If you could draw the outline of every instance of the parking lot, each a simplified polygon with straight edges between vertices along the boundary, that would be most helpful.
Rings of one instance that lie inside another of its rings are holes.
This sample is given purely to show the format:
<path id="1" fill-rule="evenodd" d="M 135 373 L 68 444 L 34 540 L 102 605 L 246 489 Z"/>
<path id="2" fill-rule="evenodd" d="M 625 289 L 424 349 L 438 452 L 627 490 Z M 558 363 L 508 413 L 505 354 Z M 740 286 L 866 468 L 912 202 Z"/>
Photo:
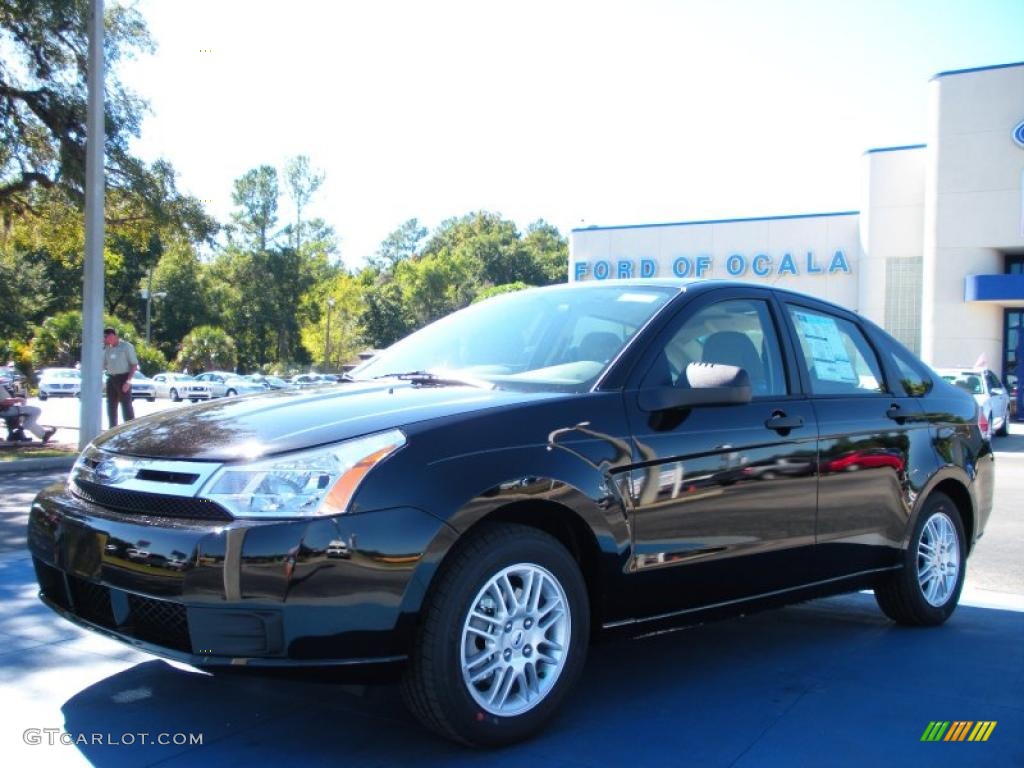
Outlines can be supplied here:
<path id="1" fill-rule="evenodd" d="M 900 628 L 885 619 L 868 593 L 853 594 L 638 640 L 611 639 L 593 647 L 581 684 L 548 730 L 532 742 L 492 753 L 469 752 L 429 735 L 404 711 L 396 686 L 359 687 L 279 677 L 213 676 L 158 660 L 63 622 L 38 602 L 30 561 L 24 550 L 24 522 L 31 496 L 64 473 L 0 475 L 0 692 L 4 710 L 0 743 L 7 764 L 163 765 L 282 763 L 391 766 L 478 763 L 490 765 L 605 766 L 648 763 L 714 766 L 865 765 L 1024 765 L 1024 518 L 1018 500 L 1024 497 L 1024 433 L 1014 424 L 1015 435 L 998 440 L 996 506 L 987 531 L 970 562 L 963 601 L 947 626 L 929 631 Z M 986 742 L 921 742 L 922 735 L 932 721 L 996 721 Z"/>

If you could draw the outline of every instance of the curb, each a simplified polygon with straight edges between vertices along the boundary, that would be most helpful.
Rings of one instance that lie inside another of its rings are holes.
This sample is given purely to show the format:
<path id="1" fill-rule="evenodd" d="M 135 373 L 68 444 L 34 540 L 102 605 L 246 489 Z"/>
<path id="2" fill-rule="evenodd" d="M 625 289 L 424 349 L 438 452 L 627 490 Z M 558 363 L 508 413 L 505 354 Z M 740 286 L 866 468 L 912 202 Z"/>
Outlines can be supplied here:
<path id="1" fill-rule="evenodd" d="M 7 474 L 32 472 L 63 469 L 71 469 L 78 457 L 78 453 L 65 457 L 29 458 L 0 462 L 0 475 Z"/>

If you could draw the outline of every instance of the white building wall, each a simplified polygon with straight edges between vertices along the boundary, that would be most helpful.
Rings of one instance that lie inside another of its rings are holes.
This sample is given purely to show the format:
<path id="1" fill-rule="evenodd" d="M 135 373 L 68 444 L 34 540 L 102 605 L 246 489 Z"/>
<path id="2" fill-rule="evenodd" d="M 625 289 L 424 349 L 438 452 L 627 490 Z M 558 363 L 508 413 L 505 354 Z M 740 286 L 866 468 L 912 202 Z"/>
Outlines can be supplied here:
<path id="1" fill-rule="evenodd" d="M 894 259 L 920 259 L 923 253 L 924 237 L 925 147 L 918 146 L 865 152 L 860 227 L 863 250 L 858 278 L 859 311 L 879 325 L 886 326 L 886 300 L 891 287 L 887 283 L 887 263 Z"/>
<path id="2" fill-rule="evenodd" d="M 1003 252 L 1024 248 L 1021 193 L 1024 153 L 1010 138 L 1014 127 L 1024 116 L 1024 66 L 937 75 L 929 85 L 929 127 L 925 190 L 924 275 L 922 318 L 924 334 L 921 356 L 938 366 L 971 364 L 983 354 L 990 366 L 997 367 L 1001 359 L 1002 307 L 994 303 L 964 302 L 964 280 L 966 275 L 1003 273 Z"/>

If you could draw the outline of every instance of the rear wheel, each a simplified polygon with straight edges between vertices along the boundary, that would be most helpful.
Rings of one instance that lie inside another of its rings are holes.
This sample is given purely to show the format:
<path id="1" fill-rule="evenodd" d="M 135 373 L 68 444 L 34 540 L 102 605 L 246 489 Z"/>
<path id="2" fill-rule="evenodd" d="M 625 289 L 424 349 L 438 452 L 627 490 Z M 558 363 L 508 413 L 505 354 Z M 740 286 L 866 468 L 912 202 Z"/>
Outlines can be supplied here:
<path id="1" fill-rule="evenodd" d="M 226 396 L 230 397 L 235 396 L 237 395 L 237 391 L 233 389 L 228 389 L 226 393 Z"/>
<path id="2" fill-rule="evenodd" d="M 40 390 L 38 396 L 39 400 L 44 401 L 48 400 L 48 394 L 44 391 Z"/>
<path id="3" fill-rule="evenodd" d="M 958 510 L 950 498 L 941 493 L 934 493 L 926 501 L 912 534 L 909 546 L 905 554 L 902 570 L 892 575 L 888 581 L 875 589 L 876 600 L 885 614 L 898 623 L 915 626 L 932 626 L 944 623 L 955 609 L 962 589 L 966 567 L 966 547 L 963 527 Z"/>
<path id="4" fill-rule="evenodd" d="M 589 608 L 584 581 L 575 560 L 559 542 L 544 532 L 520 525 L 498 523 L 471 534 L 446 564 L 425 602 L 415 644 L 403 682 L 403 696 L 408 707 L 428 728 L 450 739 L 477 746 L 495 746 L 523 740 L 545 726 L 582 670 L 589 639 Z"/>

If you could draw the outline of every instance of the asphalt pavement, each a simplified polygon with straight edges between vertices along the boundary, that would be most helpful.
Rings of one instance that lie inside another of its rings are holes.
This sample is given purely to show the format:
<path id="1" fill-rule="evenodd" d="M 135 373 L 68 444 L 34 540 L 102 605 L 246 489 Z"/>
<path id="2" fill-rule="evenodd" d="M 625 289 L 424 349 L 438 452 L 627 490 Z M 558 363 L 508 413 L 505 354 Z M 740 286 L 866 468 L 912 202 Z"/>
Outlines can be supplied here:
<path id="1" fill-rule="evenodd" d="M 360 688 L 277 677 L 214 676 L 148 656 L 62 621 L 38 601 L 30 560 L 24 548 L 24 527 L 31 496 L 66 472 L 0 475 L 0 733 L 0 751 L 7 765 L 165 766 L 271 764 L 382 766 L 482 764 L 496 766 L 564 767 L 638 765 L 761 766 L 828 765 L 1024 766 L 1024 510 L 1024 431 L 1016 424 L 1014 436 L 997 440 L 996 505 L 986 533 L 970 561 L 962 604 L 947 624 L 937 629 L 905 629 L 885 620 L 870 594 L 857 593 L 637 640 L 608 640 L 593 646 L 582 681 L 549 729 L 529 743 L 494 752 L 471 752 L 431 736 L 404 711 L 395 685 Z M 987 742 L 923 742 L 921 737 L 933 721 L 996 722 Z"/>

